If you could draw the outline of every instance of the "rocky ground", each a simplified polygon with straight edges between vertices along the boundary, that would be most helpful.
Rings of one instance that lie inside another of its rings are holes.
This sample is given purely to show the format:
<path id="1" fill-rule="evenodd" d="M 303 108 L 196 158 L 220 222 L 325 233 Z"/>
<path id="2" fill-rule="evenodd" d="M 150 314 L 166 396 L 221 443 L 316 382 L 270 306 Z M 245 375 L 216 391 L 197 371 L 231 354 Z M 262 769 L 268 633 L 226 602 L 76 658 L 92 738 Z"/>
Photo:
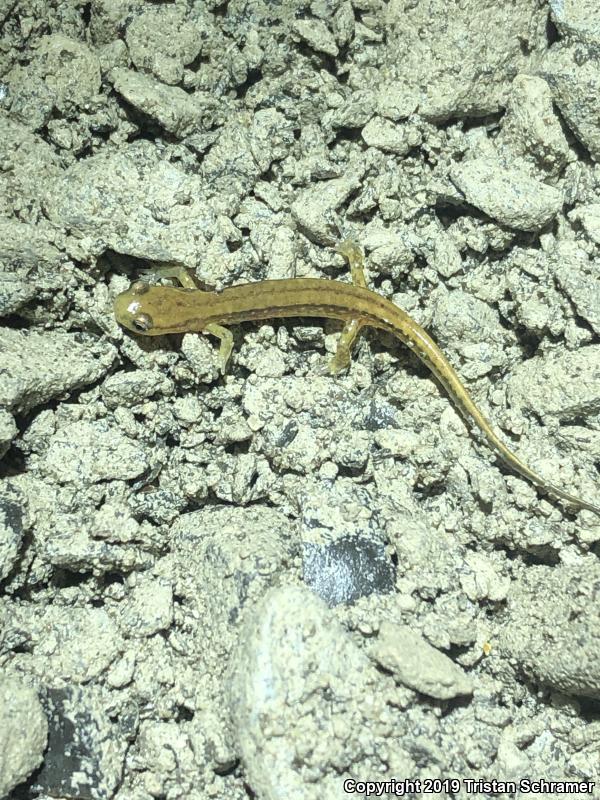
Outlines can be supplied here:
<path id="1" fill-rule="evenodd" d="M 13 798 L 334 800 L 352 796 L 498 798 L 600 798 L 600 518 L 568 508 L 511 473 L 468 428 L 426 367 L 391 337 L 372 331 L 361 337 L 348 372 L 334 378 L 325 370 L 341 328 L 334 320 L 294 319 L 235 325 L 235 348 L 227 375 L 221 377 L 214 339 L 194 334 L 149 339 L 124 333 L 114 318 L 111 300 L 144 270 L 175 261 L 211 287 L 295 276 L 350 280 L 335 243 L 350 236 L 365 250 L 369 286 L 399 305 L 433 335 L 505 442 L 547 481 L 598 505 L 600 448 L 600 13 L 596 0 L 428 0 L 230 0 L 90 0 L 0 0 L 0 775 L 0 795 Z"/>

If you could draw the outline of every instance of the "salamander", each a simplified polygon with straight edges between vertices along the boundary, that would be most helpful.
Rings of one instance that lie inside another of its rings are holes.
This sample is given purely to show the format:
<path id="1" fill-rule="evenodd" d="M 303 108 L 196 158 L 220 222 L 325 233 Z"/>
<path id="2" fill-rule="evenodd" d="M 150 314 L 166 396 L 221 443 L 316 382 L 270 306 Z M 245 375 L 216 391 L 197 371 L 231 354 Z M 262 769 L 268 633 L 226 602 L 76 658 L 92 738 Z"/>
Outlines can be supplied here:
<path id="1" fill-rule="evenodd" d="M 397 305 L 367 288 L 360 247 L 349 239 L 339 245 L 338 250 L 349 262 L 353 283 L 325 279 L 299 278 L 261 281 L 234 286 L 219 292 L 200 289 L 190 274 L 181 266 L 162 267 L 156 271 L 161 277 L 178 279 L 182 287 L 149 284 L 138 280 L 113 300 L 116 320 L 129 331 L 148 336 L 190 332 L 208 332 L 220 340 L 220 362 L 224 373 L 233 345 L 232 334 L 224 325 L 271 318 L 296 317 L 334 318 L 344 322 L 335 355 L 330 364 L 330 370 L 334 375 L 348 366 L 352 347 L 361 329 L 370 326 L 392 334 L 415 353 L 436 377 L 466 421 L 480 431 L 495 454 L 511 469 L 529 481 L 541 492 L 550 494 L 576 508 L 588 510 L 600 515 L 600 507 L 547 482 L 514 454 L 495 432 L 490 422 L 473 401 L 457 373 L 439 347 L 424 329 Z"/>

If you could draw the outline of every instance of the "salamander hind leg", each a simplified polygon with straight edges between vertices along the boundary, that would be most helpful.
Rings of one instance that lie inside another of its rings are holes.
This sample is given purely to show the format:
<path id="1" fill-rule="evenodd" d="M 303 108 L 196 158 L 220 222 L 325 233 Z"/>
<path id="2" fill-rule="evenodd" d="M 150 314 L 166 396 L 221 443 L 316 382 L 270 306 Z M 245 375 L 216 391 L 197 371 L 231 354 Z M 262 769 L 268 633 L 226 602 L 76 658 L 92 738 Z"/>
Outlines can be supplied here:
<path id="1" fill-rule="evenodd" d="M 338 340 L 335 354 L 329 363 L 328 367 L 331 374 L 336 375 L 345 369 L 350 365 L 352 348 L 362 326 L 360 319 L 353 319 L 345 324 Z"/>
<path id="2" fill-rule="evenodd" d="M 233 348 L 233 336 L 230 330 L 222 326 L 215 323 L 209 323 L 204 329 L 205 331 L 219 339 L 220 343 L 219 352 L 219 358 L 221 373 L 225 375 Z"/>

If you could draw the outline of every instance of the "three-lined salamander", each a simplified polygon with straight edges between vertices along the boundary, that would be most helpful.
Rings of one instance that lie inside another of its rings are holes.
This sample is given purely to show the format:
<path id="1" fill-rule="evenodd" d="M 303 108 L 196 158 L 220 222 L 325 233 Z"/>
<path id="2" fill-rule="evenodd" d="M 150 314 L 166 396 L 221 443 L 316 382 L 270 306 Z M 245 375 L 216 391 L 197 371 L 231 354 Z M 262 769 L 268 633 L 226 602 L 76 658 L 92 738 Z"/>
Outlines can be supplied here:
<path id="1" fill-rule="evenodd" d="M 483 435 L 494 452 L 511 468 L 544 492 L 549 493 L 577 508 L 590 510 L 600 515 L 600 507 L 548 483 L 524 463 L 501 441 L 488 420 L 475 404 L 452 366 L 427 332 L 406 313 L 391 302 L 367 288 L 363 272 L 361 251 L 352 241 L 344 241 L 338 249 L 348 260 L 352 274 L 352 284 L 329 280 L 308 278 L 269 280 L 235 286 L 217 293 L 199 289 L 183 267 L 163 268 L 157 271 L 164 277 L 178 278 L 183 287 L 153 285 L 138 281 L 114 299 L 114 310 L 117 321 L 125 328 L 135 333 L 154 336 L 172 333 L 207 332 L 219 337 L 221 344 L 220 353 L 223 370 L 227 364 L 233 344 L 231 333 L 223 325 L 267 318 L 298 317 L 323 317 L 339 319 L 345 322 L 330 369 L 334 374 L 348 365 L 352 346 L 361 328 L 368 326 L 388 331 L 410 348 L 438 379 L 467 422 L 475 425 Z"/>

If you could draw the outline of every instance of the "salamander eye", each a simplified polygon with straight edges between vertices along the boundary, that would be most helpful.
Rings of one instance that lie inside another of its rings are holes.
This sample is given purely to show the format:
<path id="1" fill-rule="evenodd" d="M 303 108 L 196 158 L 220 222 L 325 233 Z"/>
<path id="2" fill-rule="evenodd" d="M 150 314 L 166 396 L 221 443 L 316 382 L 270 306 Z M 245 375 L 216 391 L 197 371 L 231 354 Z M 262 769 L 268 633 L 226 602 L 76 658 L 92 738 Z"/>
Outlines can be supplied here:
<path id="1" fill-rule="evenodd" d="M 149 284 L 138 280 L 131 285 L 130 290 L 134 295 L 141 295 L 147 292 L 149 288 Z"/>
<path id="2" fill-rule="evenodd" d="M 150 315 L 143 313 L 136 315 L 132 320 L 132 324 L 135 329 L 140 332 L 146 332 L 150 330 L 153 326 L 153 321 Z"/>

